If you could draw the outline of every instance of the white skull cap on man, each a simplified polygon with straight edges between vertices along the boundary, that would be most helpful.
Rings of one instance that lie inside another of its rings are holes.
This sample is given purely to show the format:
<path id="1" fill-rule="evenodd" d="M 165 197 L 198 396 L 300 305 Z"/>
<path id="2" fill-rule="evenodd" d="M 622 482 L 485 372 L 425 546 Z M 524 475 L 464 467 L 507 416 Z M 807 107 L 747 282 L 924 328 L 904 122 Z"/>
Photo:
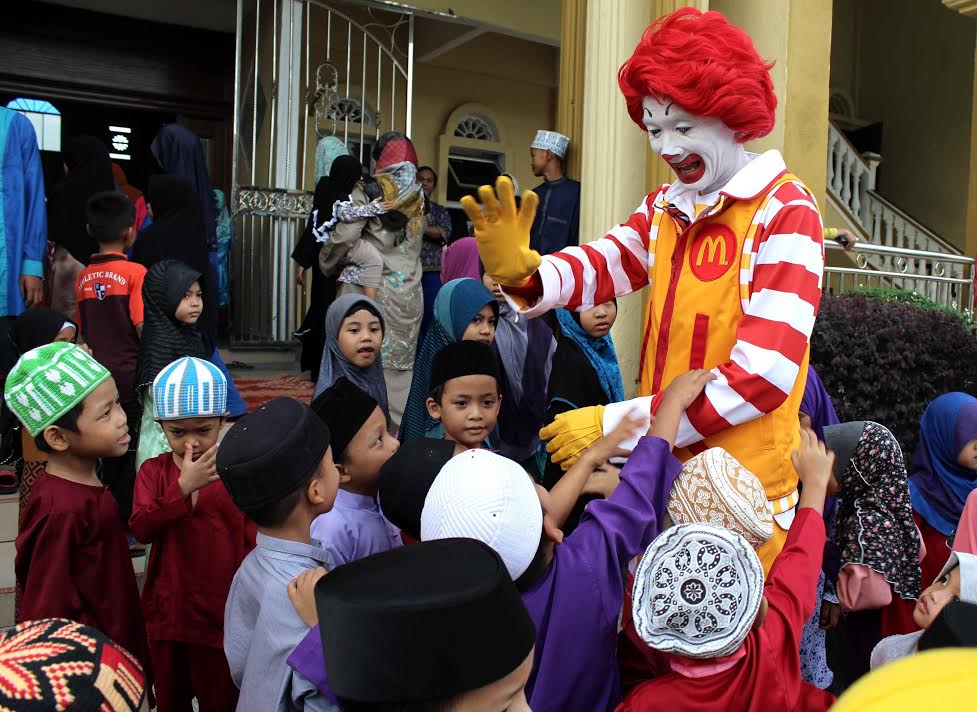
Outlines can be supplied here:
<path id="1" fill-rule="evenodd" d="M 763 591 L 764 574 L 758 556 L 745 538 L 724 528 L 706 524 L 687 524 L 670 528 L 657 537 L 647 549 L 636 572 L 633 593 L 633 614 L 636 630 L 644 642 L 656 650 L 701 659 L 719 658 L 734 653 L 749 633 L 759 609 Z"/>
<path id="2" fill-rule="evenodd" d="M 455 456 L 443 466 L 427 494 L 421 516 L 421 541 L 460 537 L 480 540 L 498 553 L 514 581 L 525 572 L 534 559 L 541 540 L 543 512 L 534 484 L 525 471 L 514 461 L 482 449 L 473 449 Z"/>
<path id="3" fill-rule="evenodd" d="M 566 157 L 566 154 L 570 141 L 569 137 L 558 132 L 545 130 L 538 130 L 533 142 L 531 148 L 550 151 L 562 159 Z"/>
<path id="4" fill-rule="evenodd" d="M 667 505 L 667 510 L 672 521 L 677 524 L 702 522 L 724 527 L 743 536 L 757 549 L 771 539 L 774 532 L 773 519 L 763 486 L 754 474 L 722 448 L 711 448 L 686 461 L 672 488 Z"/>

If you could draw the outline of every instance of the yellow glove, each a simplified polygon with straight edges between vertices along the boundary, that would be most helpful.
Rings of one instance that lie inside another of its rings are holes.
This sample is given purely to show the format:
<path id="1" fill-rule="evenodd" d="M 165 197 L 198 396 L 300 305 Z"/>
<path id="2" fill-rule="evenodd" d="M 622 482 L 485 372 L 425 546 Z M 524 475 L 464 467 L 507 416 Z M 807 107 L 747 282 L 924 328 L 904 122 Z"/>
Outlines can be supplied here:
<path id="1" fill-rule="evenodd" d="M 497 179 L 495 190 L 490 186 L 481 186 L 478 191 L 481 206 L 470 196 L 462 197 L 461 204 L 466 214 L 473 224 L 479 252 L 485 270 L 501 285 L 515 287 L 524 285 L 536 271 L 541 262 L 541 255 L 529 247 L 531 230 L 538 203 L 538 196 L 532 191 L 523 192 L 521 207 L 517 212 L 513 184 L 508 177 L 501 176 Z"/>
<path id="2" fill-rule="evenodd" d="M 603 436 L 603 422 L 604 406 L 600 405 L 573 410 L 557 415 L 553 422 L 541 429 L 539 435 L 541 440 L 548 441 L 546 448 L 551 457 L 552 462 L 559 464 L 564 471 L 568 470 L 579 458 L 584 451 Z"/>

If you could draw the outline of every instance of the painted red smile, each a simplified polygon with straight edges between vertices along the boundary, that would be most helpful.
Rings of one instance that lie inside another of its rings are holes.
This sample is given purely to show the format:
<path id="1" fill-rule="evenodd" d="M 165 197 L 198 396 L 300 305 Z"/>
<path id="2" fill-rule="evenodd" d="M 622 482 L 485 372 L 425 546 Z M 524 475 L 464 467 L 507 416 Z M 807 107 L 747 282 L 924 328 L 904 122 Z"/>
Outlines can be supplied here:
<path id="1" fill-rule="evenodd" d="M 689 184 L 697 182 L 703 177 L 705 169 L 704 162 L 698 154 L 690 154 L 686 158 L 679 162 L 675 163 L 670 162 L 669 165 L 674 170 L 679 181 L 685 184 Z"/>

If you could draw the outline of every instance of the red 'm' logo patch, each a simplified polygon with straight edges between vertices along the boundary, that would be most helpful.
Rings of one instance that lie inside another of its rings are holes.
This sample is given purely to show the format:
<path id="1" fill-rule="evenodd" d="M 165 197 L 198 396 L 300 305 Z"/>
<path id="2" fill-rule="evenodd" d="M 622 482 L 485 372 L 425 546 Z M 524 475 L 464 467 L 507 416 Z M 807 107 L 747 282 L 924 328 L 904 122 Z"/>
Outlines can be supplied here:
<path id="1" fill-rule="evenodd" d="M 698 230 L 697 234 L 692 243 L 689 255 L 690 268 L 695 276 L 702 281 L 713 281 L 725 274 L 738 260 L 736 236 L 730 227 L 720 224 L 707 224 Z"/>

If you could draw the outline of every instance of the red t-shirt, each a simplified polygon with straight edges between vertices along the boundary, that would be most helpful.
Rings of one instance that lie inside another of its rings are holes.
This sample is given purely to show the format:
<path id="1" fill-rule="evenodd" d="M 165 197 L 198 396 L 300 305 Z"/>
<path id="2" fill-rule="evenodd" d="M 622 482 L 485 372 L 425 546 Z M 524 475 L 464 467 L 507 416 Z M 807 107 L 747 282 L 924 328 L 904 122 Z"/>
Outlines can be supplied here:
<path id="1" fill-rule="evenodd" d="M 257 529 L 235 506 L 222 482 L 216 481 L 199 490 L 196 505 L 191 507 L 191 497 L 182 497 L 178 483 L 180 472 L 170 452 L 144 462 L 137 475 L 129 526 L 134 536 L 140 541 L 151 545 L 143 593 L 143 608 L 149 640 L 177 641 L 222 649 L 224 612 L 228 592 L 235 573 L 246 555 L 254 546 Z"/>
<path id="2" fill-rule="evenodd" d="M 67 618 L 99 629 L 134 655 L 146 667 L 149 662 L 145 631 L 134 570 L 115 498 L 105 487 L 76 483 L 42 471 L 37 475 L 25 507 L 20 533 L 16 540 L 15 572 L 21 595 L 18 622 L 53 617 Z"/>
<path id="3" fill-rule="evenodd" d="M 799 645 L 804 624 L 813 613 L 825 539 L 824 521 L 820 513 L 810 507 L 798 510 L 789 532 L 785 546 L 773 564 L 764 590 L 769 606 L 768 614 L 762 625 L 748 634 L 743 644 L 745 654 L 728 669 L 699 677 L 688 677 L 673 671 L 635 687 L 615 712 L 723 711 L 732 710 L 755 712 L 806 710 L 817 712 L 828 709 L 835 700 L 834 696 L 802 681 L 800 674 Z"/>
<path id="4" fill-rule="evenodd" d="M 143 265 L 131 262 L 122 253 L 100 253 L 92 255 L 88 266 L 79 275 L 76 286 L 80 330 L 83 339 L 90 347 L 95 358 L 111 372 L 116 382 L 122 403 L 131 402 L 135 399 L 134 384 L 140 341 L 136 329 L 143 321 L 142 285 L 147 270 Z"/>

